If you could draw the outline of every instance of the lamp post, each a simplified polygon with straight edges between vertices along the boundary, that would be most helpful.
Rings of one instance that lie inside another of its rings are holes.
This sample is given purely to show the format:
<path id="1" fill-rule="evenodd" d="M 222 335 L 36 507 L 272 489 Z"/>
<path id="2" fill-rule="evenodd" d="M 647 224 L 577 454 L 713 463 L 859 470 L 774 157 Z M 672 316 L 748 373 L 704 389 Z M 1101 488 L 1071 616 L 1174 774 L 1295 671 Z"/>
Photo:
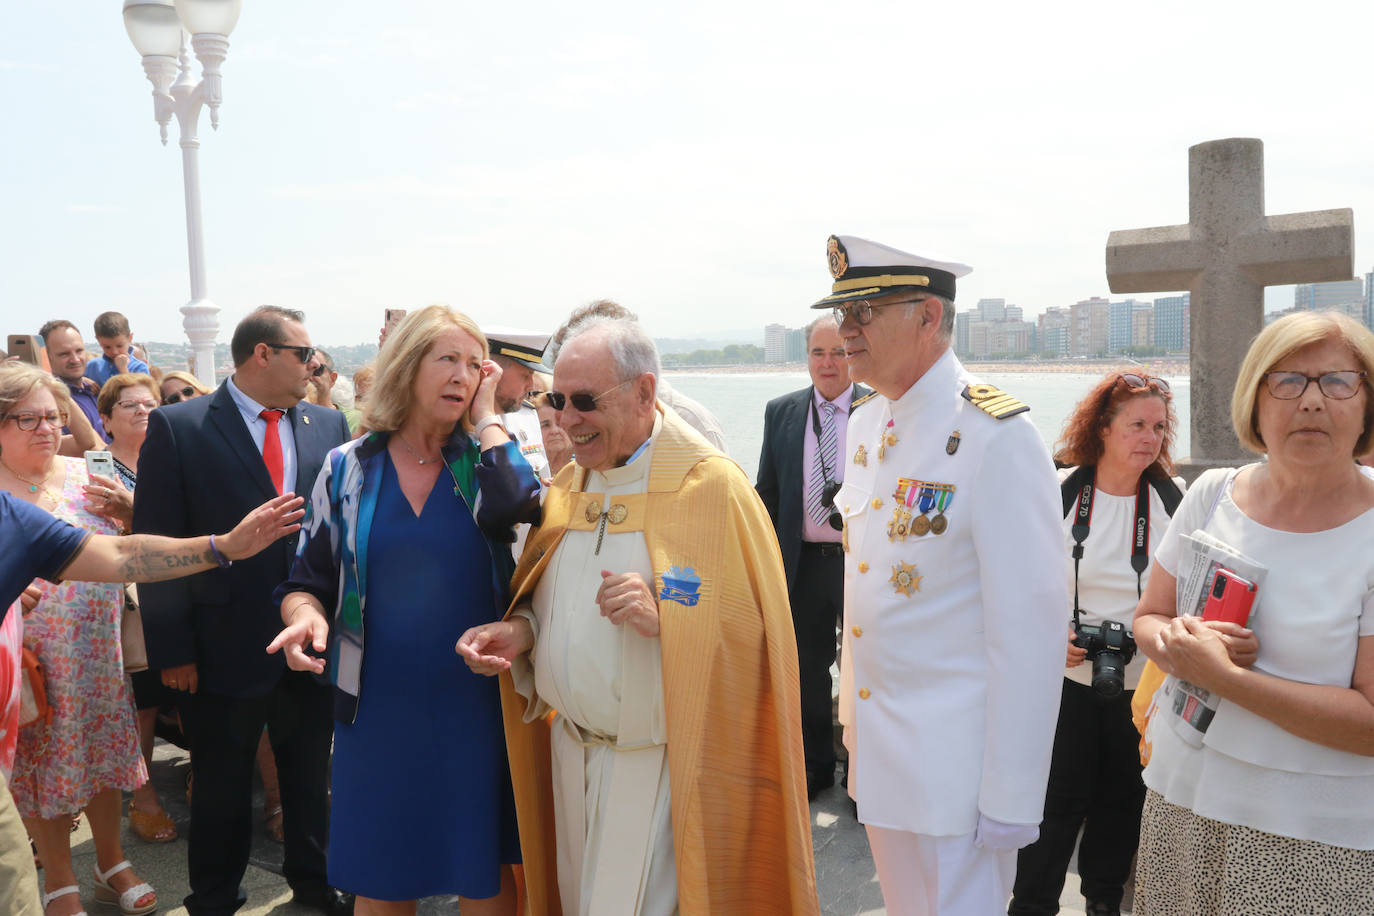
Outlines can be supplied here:
<path id="1" fill-rule="evenodd" d="M 219 327 L 218 307 L 207 297 L 198 161 L 198 120 L 202 106 L 209 106 L 212 129 L 218 127 L 218 112 L 221 101 L 221 65 L 228 51 L 228 36 L 238 21 L 242 0 L 124 0 L 123 17 L 129 37 L 142 58 L 144 70 L 153 87 L 154 113 L 165 146 L 170 119 L 175 116 L 179 126 L 183 165 L 191 298 L 181 309 L 184 317 L 183 325 L 192 348 L 195 376 L 209 386 L 215 385 L 215 345 Z M 191 79 L 190 50 L 192 46 L 203 70 L 198 84 Z"/>

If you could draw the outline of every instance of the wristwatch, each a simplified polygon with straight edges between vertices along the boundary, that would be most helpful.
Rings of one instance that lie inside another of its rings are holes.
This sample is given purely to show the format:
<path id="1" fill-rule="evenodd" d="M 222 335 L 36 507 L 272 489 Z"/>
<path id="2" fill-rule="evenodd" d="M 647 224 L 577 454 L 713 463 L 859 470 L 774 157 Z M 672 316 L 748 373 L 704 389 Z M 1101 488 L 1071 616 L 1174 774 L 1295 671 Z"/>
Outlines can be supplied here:
<path id="1" fill-rule="evenodd" d="M 482 420 L 477 422 L 474 428 L 474 435 L 480 437 L 481 433 L 489 426 L 498 425 L 504 429 L 503 417 L 500 413 L 490 415 Z"/>

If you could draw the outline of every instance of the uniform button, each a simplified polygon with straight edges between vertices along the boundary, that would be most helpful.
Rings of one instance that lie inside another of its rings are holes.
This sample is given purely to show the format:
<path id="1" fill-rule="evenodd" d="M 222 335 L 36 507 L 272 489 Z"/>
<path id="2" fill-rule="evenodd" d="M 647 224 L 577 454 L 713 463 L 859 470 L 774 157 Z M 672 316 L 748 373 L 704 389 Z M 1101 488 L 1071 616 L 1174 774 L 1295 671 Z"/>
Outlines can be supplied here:
<path id="1" fill-rule="evenodd" d="M 870 692 L 868 688 L 861 688 L 858 693 L 860 699 L 867 700 L 870 696 Z"/>
<path id="2" fill-rule="evenodd" d="M 858 571 L 861 573 L 865 573 L 869 570 L 869 565 L 865 562 L 861 561 L 858 565 Z"/>
<path id="3" fill-rule="evenodd" d="M 863 631 L 862 626 L 854 625 L 851 631 L 853 635 L 857 638 L 863 636 Z"/>
<path id="4" fill-rule="evenodd" d="M 845 504 L 844 509 L 844 511 L 847 515 L 850 511 L 850 506 Z"/>
<path id="5" fill-rule="evenodd" d="M 874 510 L 881 508 L 882 504 L 881 498 L 875 498 L 872 502 L 872 506 Z"/>

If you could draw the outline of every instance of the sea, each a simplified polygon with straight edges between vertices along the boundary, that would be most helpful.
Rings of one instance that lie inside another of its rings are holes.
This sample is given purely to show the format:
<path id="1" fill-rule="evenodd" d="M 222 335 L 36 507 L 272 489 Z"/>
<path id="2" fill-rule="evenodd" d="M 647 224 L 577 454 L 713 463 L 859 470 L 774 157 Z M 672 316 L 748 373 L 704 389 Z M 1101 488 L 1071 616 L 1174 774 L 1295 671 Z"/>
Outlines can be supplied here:
<path id="1" fill-rule="evenodd" d="M 669 372 L 665 374 L 673 387 L 703 404 L 715 414 L 723 429 L 730 456 L 755 480 L 763 436 L 764 407 L 770 399 L 811 384 L 806 371 L 745 373 Z M 1002 389 L 1030 406 L 1029 416 L 1051 451 L 1061 432 L 1065 419 L 1102 376 L 1096 373 L 1020 372 L 982 373 L 979 378 Z M 1178 421 L 1172 453 L 1176 460 L 1189 454 L 1189 377 L 1168 377 Z"/>

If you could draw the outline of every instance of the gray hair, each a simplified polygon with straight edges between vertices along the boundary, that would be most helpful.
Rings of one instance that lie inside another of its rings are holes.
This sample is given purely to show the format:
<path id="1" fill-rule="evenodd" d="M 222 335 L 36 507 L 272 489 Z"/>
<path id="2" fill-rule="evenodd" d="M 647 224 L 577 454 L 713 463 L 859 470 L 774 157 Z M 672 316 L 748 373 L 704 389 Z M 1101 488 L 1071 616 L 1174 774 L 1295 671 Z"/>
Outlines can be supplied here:
<path id="1" fill-rule="evenodd" d="M 937 300 L 942 306 L 941 319 L 939 329 L 941 336 L 947 340 L 952 339 L 954 331 L 955 317 L 955 307 L 952 299 L 935 293 L 926 293 L 928 297 Z M 922 299 L 905 306 L 904 317 L 909 318 L 913 315 L 916 307 Z"/>
<path id="2" fill-rule="evenodd" d="M 656 346 L 637 319 L 616 319 L 600 316 L 592 316 L 577 322 L 570 326 L 568 333 L 562 342 L 562 348 L 578 337 L 591 332 L 601 332 L 617 370 L 617 376 L 623 381 L 636 378 L 645 373 L 652 374 L 657 380 L 661 373 L 660 359 Z"/>
<path id="3" fill-rule="evenodd" d="M 599 299 L 575 309 L 550 339 L 544 354 L 546 364 L 551 367 L 556 364 L 557 357 L 573 328 L 593 318 L 638 321 L 638 315 L 611 299 Z"/>
<path id="4" fill-rule="evenodd" d="M 814 330 L 823 323 L 829 323 L 830 326 L 835 326 L 833 316 L 830 312 L 825 312 L 805 326 L 804 330 L 806 346 L 809 352 L 811 344 L 811 340 Z"/>

